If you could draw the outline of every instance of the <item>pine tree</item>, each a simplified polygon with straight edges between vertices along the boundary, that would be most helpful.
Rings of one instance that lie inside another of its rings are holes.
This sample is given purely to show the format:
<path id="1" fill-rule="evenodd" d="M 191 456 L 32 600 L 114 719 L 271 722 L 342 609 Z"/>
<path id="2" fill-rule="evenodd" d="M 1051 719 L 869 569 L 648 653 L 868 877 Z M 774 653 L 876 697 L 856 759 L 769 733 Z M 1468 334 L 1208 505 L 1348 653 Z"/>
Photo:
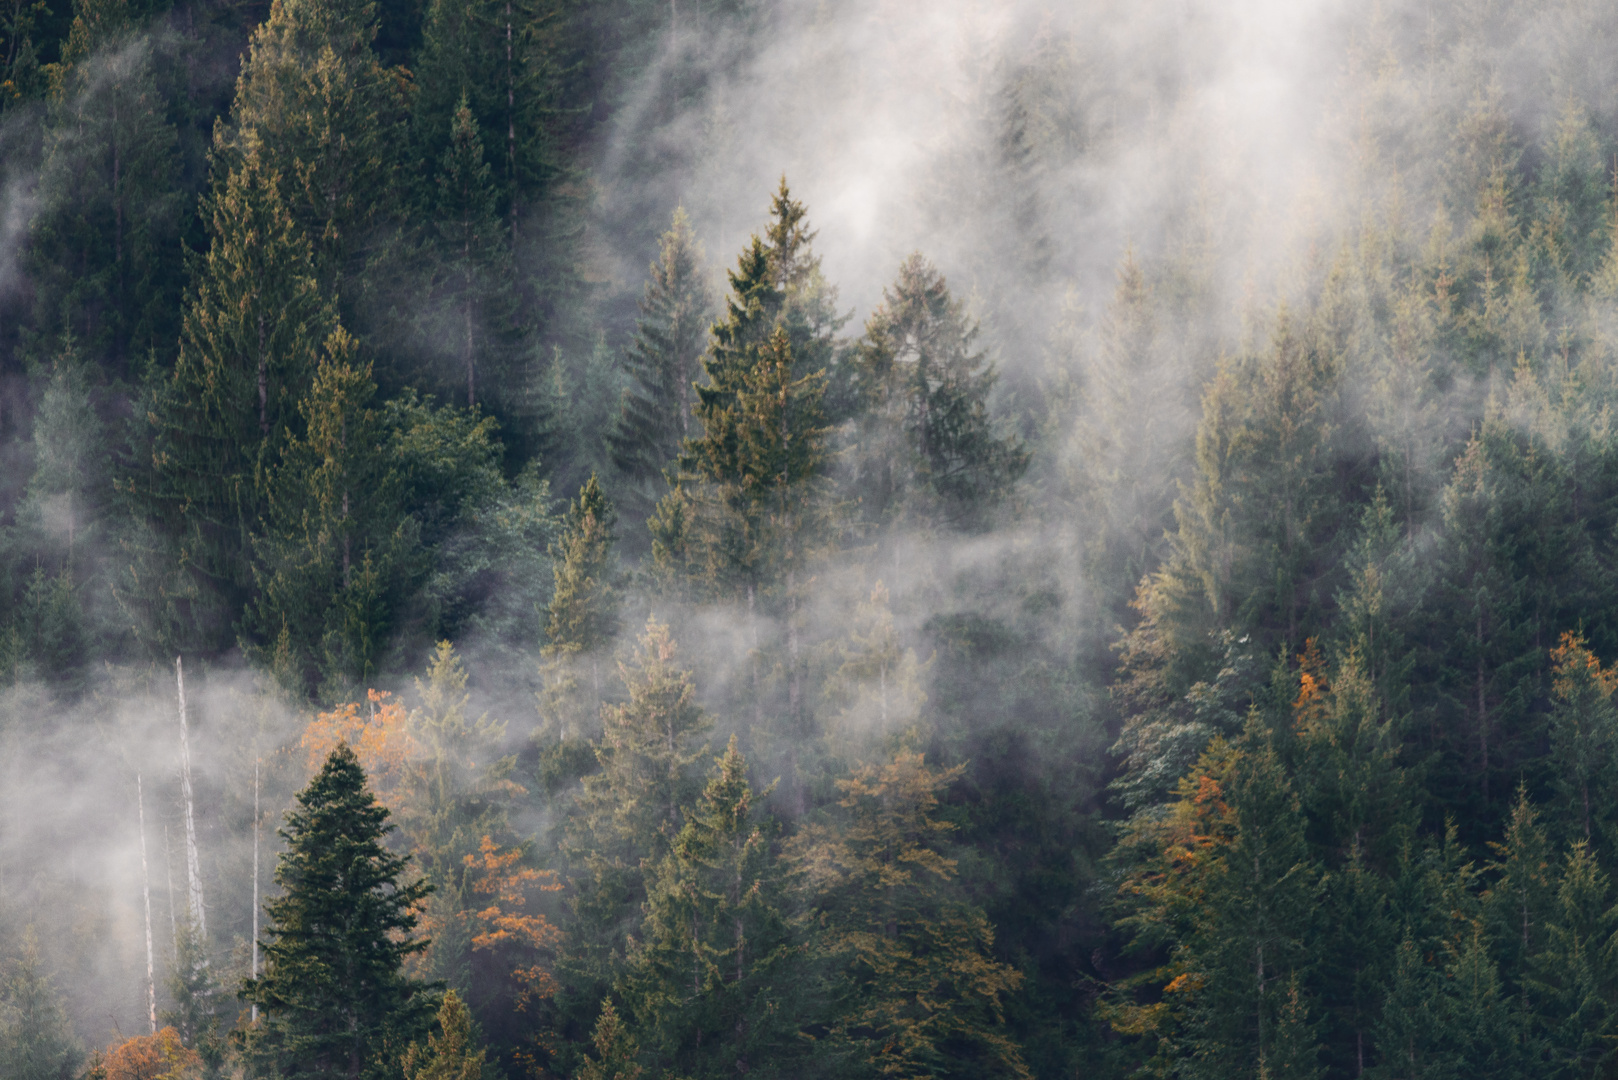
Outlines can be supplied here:
<path id="1" fill-rule="evenodd" d="M 209 1080 L 218 1077 L 225 1058 L 225 1041 L 221 1026 L 224 1009 L 219 985 L 209 962 L 204 941 L 197 927 L 188 918 L 177 927 L 174 962 L 168 981 L 169 1007 L 161 1012 L 161 1021 L 176 1033 L 182 1045 L 195 1052 Z"/>
<path id="2" fill-rule="evenodd" d="M 341 743 L 298 797 L 279 834 L 288 846 L 278 861 L 275 878 L 283 893 L 265 905 L 269 920 L 263 943 L 265 974 L 243 982 L 242 997 L 260 1008 L 260 1024 L 247 1032 L 247 1050 L 252 1059 L 284 1076 L 346 1076 L 354 1080 L 394 1075 L 404 1046 L 425 1034 L 434 1009 L 425 985 L 405 977 L 401 966 L 427 944 L 411 934 L 418 922 L 413 910 L 431 890 L 425 881 L 404 882 L 409 862 L 385 849 L 389 812 L 375 801 L 352 749 Z"/>
<path id="3" fill-rule="evenodd" d="M 646 895 L 645 870 L 667 855 L 700 788 L 697 741 L 712 723 L 699 706 L 690 674 L 675 665 L 676 647 L 667 626 L 651 620 L 646 625 L 635 657 L 619 666 L 628 699 L 602 709 L 603 732 L 594 752 L 601 771 L 585 778 L 563 841 L 574 889 L 569 965 L 604 988 L 624 954 Z M 586 998 L 592 1010 L 601 994 Z"/>
<path id="4" fill-rule="evenodd" d="M 660 1068 L 695 1077 L 712 1077 L 756 1070 L 782 1074 L 801 1044 L 794 1034 L 796 1012 L 789 1006 L 797 991 L 791 961 L 794 950 L 782 906 L 781 871 L 772 846 L 773 823 L 759 815 L 735 737 L 717 760 L 701 799 L 691 807 L 667 855 L 657 862 L 650 875 L 641 939 L 635 942 L 618 992 L 632 1011 L 645 1048 Z"/>
<path id="5" fill-rule="evenodd" d="M 793 839 L 790 851 L 812 899 L 804 927 L 812 933 L 811 956 L 822 972 L 829 1001 L 824 1019 L 826 1052 L 852 1075 L 908 1077 L 1031 1076 L 1017 1044 L 1005 1031 L 1004 1001 L 1021 987 L 1022 974 L 993 958 L 993 930 L 983 912 L 958 892 L 956 860 L 944 853 L 953 826 L 937 817 L 939 794 L 961 777 L 964 767 L 940 770 L 928 766 L 920 753 L 902 751 L 886 764 L 861 766 L 850 778 L 836 782 L 841 795 L 833 824 L 810 826 Z"/>
<path id="6" fill-rule="evenodd" d="M 437 160 L 442 153 L 449 120 L 463 97 L 480 130 L 491 134 L 491 157 L 500 206 L 510 238 L 535 237 L 536 217 L 568 171 L 563 153 L 569 119 L 564 103 L 568 69 L 567 48 L 568 10 L 554 0 L 476 0 L 472 3 L 432 0 L 426 6 L 422 46 L 415 68 L 420 91 L 413 110 L 413 126 L 423 160 Z"/>
<path id="7" fill-rule="evenodd" d="M 1510 987 L 1518 987 L 1530 963 L 1546 947 L 1546 928 L 1555 899 L 1555 868 L 1552 864 L 1551 844 L 1525 786 L 1521 783 L 1502 840 L 1489 845 L 1495 857 L 1487 867 L 1495 876 L 1483 899 L 1486 923 L 1501 961 L 1502 974 Z"/>
<path id="8" fill-rule="evenodd" d="M 1576 841 L 1563 864 L 1556 896 L 1544 934 L 1544 949 L 1532 959 L 1524 992 L 1547 1053 L 1548 1075 L 1599 1076 L 1614 1055 L 1618 1032 L 1618 912 L 1613 911 L 1611 882 L 1585 841 Z"/>
<path id="9" fill-rule="evenodd" d="M 683 208 L 676 209 L 670 229 L 662 236 L 659 259 L 651 264 L 635 336 L 624 357 L 623 366 L 632 383 L 623 393 L 621 411 L 607 440 L 614 465 L 643 489 L 674 465 L 686 439 L 691 436 L 695 388 L 707 342 L 710 300 L 704 279 L 702 253 Z"/>
<path id="10" fill-rule="evenodd" d="M 638 1045 L 632 1034 L 627 1031 L 610 998 L 603 1000 L 600 1013 L 593 1031 L 591 1041 L 597 1056 L 593 1059 L 588 1059 L 578 1072 L 578 1080 L 638 1080 L 644 1072 L 636 1062 Z"/>
<path id="11" fill-rule="evenodd" d="M 454 344 L 446 350 L 464 384 L 468 409 L 482 399 L 492 402 L 498 414 L 509 415 L 523 406 L 520 393 L 514 397 L 508 386 L 518 374 L 513 367 L 521 352 L 524 335 L 517 309 L 508 233 L 499 217 L 495 192 L 479 126 L 464 95 L 451 118 L 450 140 L 439 164 L 432 213 L 432 240 L 428 247 L 434 271 L 430 289 L 428 340 Z"/>
<path id="12" fill-rule="evenodd" d="M 913 649 L 905 648 L 896 629 L 886 587 L 879 580 L 867 600 L 856 605 L 847 637 L 833 645 L 838 666 L 827 676 L 823 691 L 828 706 L 838 711 L 825 725 L 828 735 L 840 744 L 847 740 L 869 743 L 903 733 L 916 724 L 927 698 L 921 682 L 932 661 L 919 662 Z"/>

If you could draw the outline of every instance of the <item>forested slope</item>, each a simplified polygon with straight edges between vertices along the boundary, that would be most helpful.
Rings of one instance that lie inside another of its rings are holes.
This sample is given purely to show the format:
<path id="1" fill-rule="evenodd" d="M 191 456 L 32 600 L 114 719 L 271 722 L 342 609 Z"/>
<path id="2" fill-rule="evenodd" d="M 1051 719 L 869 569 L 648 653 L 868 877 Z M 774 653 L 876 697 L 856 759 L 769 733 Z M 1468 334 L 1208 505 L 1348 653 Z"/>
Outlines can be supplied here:
<path id="1" fill-rule="evenodd" d="M 1618 1067 L 1618 63 L 1618 16 L 1589 3 L 1085 7 L 717 2 L 5 0 L 0 35 L 0 1075 L 28 1080 L 337 1076 L 390 1078 L 814 1076 L 1596 1077 Z"/>

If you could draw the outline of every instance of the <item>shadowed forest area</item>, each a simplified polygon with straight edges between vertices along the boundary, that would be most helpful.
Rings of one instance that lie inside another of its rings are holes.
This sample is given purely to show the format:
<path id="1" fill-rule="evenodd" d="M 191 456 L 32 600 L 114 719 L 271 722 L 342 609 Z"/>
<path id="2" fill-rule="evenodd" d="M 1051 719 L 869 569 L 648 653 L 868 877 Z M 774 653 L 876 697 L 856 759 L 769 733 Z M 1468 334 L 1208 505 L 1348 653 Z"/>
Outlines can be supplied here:
<path id="1" fill-rule="evenodd" d="M 695 1080 L 720 1077 L 1595 1078 L 1618 1071 L 1618 13 L 1585 0 L 1262 4 L 905 0 L 0 0 L 0 1075 L 10 1080 Z"/>

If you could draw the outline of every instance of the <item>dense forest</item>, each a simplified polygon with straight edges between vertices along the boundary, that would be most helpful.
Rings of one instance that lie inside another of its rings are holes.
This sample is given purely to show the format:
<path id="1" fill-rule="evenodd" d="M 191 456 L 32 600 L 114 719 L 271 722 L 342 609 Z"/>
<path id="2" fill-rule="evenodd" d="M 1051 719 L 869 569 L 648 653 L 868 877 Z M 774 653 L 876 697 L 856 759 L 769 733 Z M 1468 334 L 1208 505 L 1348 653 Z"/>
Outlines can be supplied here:
<path id="1" fill-rule="evenodd" d="M 1383 5 L 821 0 L 0 0 L 0 1075 L 10 1080 L 490 1080 L 783 1077 L 1575 1078 L 1618 1074 L 1618 13 L 1586 0 L 1391 0 Z"/>

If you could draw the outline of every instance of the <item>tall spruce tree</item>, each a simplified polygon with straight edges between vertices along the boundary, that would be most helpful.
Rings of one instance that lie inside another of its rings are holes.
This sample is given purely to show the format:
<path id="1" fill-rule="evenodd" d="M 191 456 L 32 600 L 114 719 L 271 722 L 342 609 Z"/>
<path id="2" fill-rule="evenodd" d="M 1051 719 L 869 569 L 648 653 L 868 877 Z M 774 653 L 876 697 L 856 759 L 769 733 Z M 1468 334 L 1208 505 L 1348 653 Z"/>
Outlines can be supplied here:
<path id="1" fill-rule="evenodd" d="M 156 52 L 126 0 L 75 0 L 72 24 L 58 64 L 49 65 L 50 95 L 43 167 L 39 187 L 41 206 L 33 225 L 30 253 L 38 326 L 49 333 L 70 332 L 115 375 L 128 378 L 149 348 L 168 355 L 177 326 L 181 203 L 178 137 L 155 77 Z"/>
<path id="2" fill-rule="evenodd" d="M 833 824 L 808 827 L 793 840 L 790 851 L 812 899 L 804 923 L 811 931 L 810 955 L 824 984 L 827 1055 L 840 1066 L 839 1076 L 1030 1077 L 1019 1048 L 1005 1030 L 1003 1002 L 1021 986 L 1022 974 L 993 957 L 993 929 L 982 912 L 960 893 L 956 860 L 945 853 L 952 825 L 938 818 L 939 794 L 959 779 L 965 768 L 935 769 L 919 753 L 903 751 L 883 765 L 864 765 L 836 785 L 841 794 Z"/>
<path id="3" fill-rule="evenodd" d="M 726 752 L 717 759 L 702 797 L 690 809 L 668 852 L 651 871 L 641 936 L 634 944 L 618 993 L 632 1011 L 645 1048 L 658 1067 L 683 1075 L 707 1078 L 754 1072 L 791 1076 L 791 1062 L 804 1046 L 794 1031 L 799 1013 L 792 1005 L 801 987 L 785 913 L 782 872 L 773 845 L 773 823 L 760 815 L 734 735 Z"/>
<path id="4" fill-rule="evenodd" d="M 613 553 L 616 512 L 603 493 L 596 475 L 592 474 L 567 512 L 560 535 L 551 550 L 556 587 L 549 607 L 542 667 L 545 683 L 541 710 L 547 722 L 565 737 L 579 737 L 593 730 L 603 699 L 601 667 L 607 650 L 616 638 L 619 619 L 618 575 Z"/>
<path id="5" fill-rule="evenodd" d="M 523 407 L 522 393 L 512 394 L 511 381 L 521 377 L 511 366 L 519 357 L 525 334 L 519 318 L 509 236 L 499 217 L 496 194 L 480 128 L 464 94 L 450 119 L 450 138 L 439 164 L 434 193 L 430 253 L 434 271 L 430 292 L 428 340 L 445 342 L 449 369 L 460 377 L 468 408 L 489 399 L 498 415 Z M 445 378 L 443 383 L 454 387 L 456 380 Z"/>
<path id="6" fill-rule="evenodd" d="M 271 662 L 300 689 L 314 688 L 317 676 L 325 681 L 328 698 L 357 688 L 374 673 L 416 551 L 417 529 L 402 507 L 399 478 L 386 450 L 386 433 L 372 401 L 375 391 L 370 365 L 359 362 L 356 341 L 340 326 L 332 333 L 300 409 L 304 431 L 288 440 L 280 461 L 267 469 L 265 529 L 255 540 L 259 591 L 248 620 Z"/>
<path id="7" fill-rule="evenodd" d="M 607 441 L 614 465 L 644 493 L 674 464 L 685 440 L 692 435 L 695 388 L 707 343 L 710 300 L 704 278 L 701 250 L 683 208 L 676 209 L 670 229 L 662 237 L 658 260 L 653 262 L 640 306 L 640 318 L 635 336 L 624 356 L 623 366 L 632 383 L 624 391 L 620 413 Z"/>
<path id="8" fill-rule="evenodd" d="M 74 1080 L 83 1054 L 82 1046 L 72 1031 L 59 994 L 44 968 L 36 936 L 30 931 L 24 938 L 21 953 L 6 964 L 0 984 L 0 1066 L 7 1077 L 19 1080 Z"/>
<path id="9" fill-rule="evenodd" d="M 628 700 L 606 706 L 602 712 L 602 734 L 594 749 L 599 771 L 585 778 L 564 833 L 563 846 L 573 887 L 572 923 L 565 965 L 589 990 L 581 1003 L 593 1013 L 623 960 L 646 899 L 646 870 L 667 855 L 701 786 L 698 741 L 712 723 L 700 706 L 689 673 L 676 665 L 676 646 L 666 625 L 649 619 L 632 659 L 619 665 Z"/>
<path id="10" fill-rule="evenodd" d="M 413 910 L 431 890 L 426 881 L 406 882 L 408 860 L 390 853 L 384 844 L 389 813 L 373 797 L 355 754 L 345 743 L 338 746 L 298 797 L 279 834 L 288 846 L 278 859 L 275 879 L 283 893 L 265 905 L 270 922 L 264 933 L 265 973 L 243 982 L 241 997 L 260 1008 L 260 1023 L 246 1031 L 246 1048 L 251 1060 L 283 1077 L 346 1077 L 350 1080 L 380 1080 L 397 1075 L 406 1045 L 425 1036 L 436 1006 L 426 985 L 403 975 L 403 962 L 426 946 L 412 934 L 418 922 Z"/>
<path id="11" fill-rule="evenodd" d="M 867 519 L 883 525 L 909 512 L 924 523 L 980 527 L 994 520 L 999 506 L 1026 468 L 1030 457 L 1016 437 L 996 434 L 988 414 L 987 399 L 996 379 L 994 368 L 974 346 L 978 328 L 968 322 L 964 303 L 952 299 L 943 276 L 918 253 L 901 264 L 896 282 L 884 292 L 884 302 L 869 319 L 855 370 L 861 406 L 855 483 Z"/>
<path id="12" fill-rule="evenodd" d="M 297 410 L 334 317 L 316 284 L 310 244 L 285 205 L 279 175 L 255 138 L 243 136 L 231 167 L 216 157 L 214 187 L 202 206 L 212 243 L 193 265 L 193 289 L 184 311 L 179 356 L 172 371 L 159 376 L 147 406 L 151 458 L 124 482 L 145 519 L 119 592 L 138 629 L 158 648 L 217 649 L 227 643 L 253 588 L 250 536 L 267 509 L 263 479 L 302 424 Z"/>
<path id="13" fill-rule="evenodd" d="M 384 69 L 372 47 L 377 31 L 376 6 L 366 0 L 275 0 L 265 21 L 255 29 L 237 81 L 229 122 L 216 127 L 214 145 L 215 168 L 232 169 L 246 154 L 259 153 L 299 234 L 309 246 L 316 277 L 324 293 L 338 300 L 350 325 L 363 282 L 360 272 L 370 259 L 399 201 L 390 197 L 404 122 L 405 86 L 398 73 Z"/>

